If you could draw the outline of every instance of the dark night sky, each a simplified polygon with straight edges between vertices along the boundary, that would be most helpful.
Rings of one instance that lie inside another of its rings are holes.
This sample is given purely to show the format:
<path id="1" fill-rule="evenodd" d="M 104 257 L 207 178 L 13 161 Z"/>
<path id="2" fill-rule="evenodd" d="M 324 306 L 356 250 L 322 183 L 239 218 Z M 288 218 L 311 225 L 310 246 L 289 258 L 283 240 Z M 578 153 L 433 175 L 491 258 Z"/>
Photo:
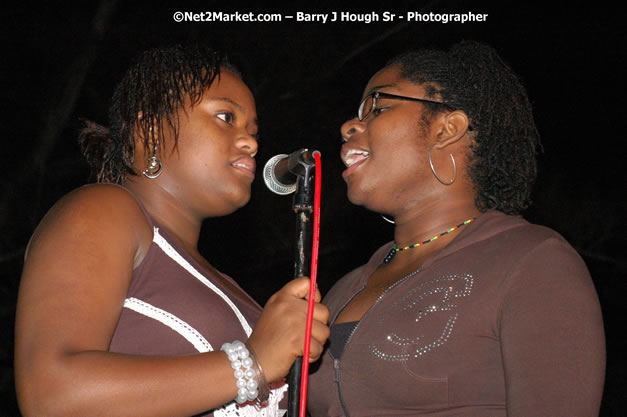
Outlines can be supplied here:
<path id="1" fill-rule="evenodd" d="M 461 12 L 488 13 L 486 23 L 360 22 L 311 23 L 288 21 L 271 23 L 173 22 L 175 11 L 203 12 L 208 11 L 294 14 L 298 11 L 314 13 L 339 12 L 367 13 L 373 10 L 326 1 L 287 10 L 276 7 L 215 2 L 134 2 L 98 1 L 78 7 L 43 5 L 2 6 L 3 73 L 3 151 L 0 156 L 4 175 L 0 189 L 1 265 L 0 308 L 3 342 L 0 346 L 0 415 L 16 415 L 12 381 L 12 341 L 15 300 L 23 254 L 31 232 L 50 206 L 63 194 L 87 181 L 87 171 L 75 144 L 81 117 L 104 123 L 113 87 L 133 56 L 148 47 L 175 42 L 204 42 L 227 51 L 256 96 L 261 130 L 260 167 L 272 155 L 312 146 L 323 152 L 323 193 L 319 280 L 323 291 L 346 272 L 366 260 L 374 249 L 391 238 L 392 229 L 377 216 L 347 202 L 339 157 L 339 125 L 353 115 L 366 82 L 391 57 L 411 47 L 446 46 L 463 38 L 490 42 L 523 79 L 533 104 L 544 147 L 533 205 L 524 215 L 529 220 L 555 228 L 571 242 L 588 263 L 604 310 L 608 343 L 608 374 L 602 416 L 622 415 L 627 404 L 625 362 L 622 355 L 627 345 L 617 327 L 626 312 L 618 296 L 625 293 L 625 176 L 623 167 L 626 59 L 625 11 L 582 8 L 532 8 L 525 6 L 476 6 L 477 2 L 399 2 L 377 9 L 403 15 L 410 11 L 441 13 Z M 290 212 L 291 198 L 270 194 L 259 178 L 253 186 L 253 198 L 247 207 L 226 218 L 206 222 L 200 246 L 211 262 L 231 275 L 261 303 L 292 275 L 293 216 Z"/>

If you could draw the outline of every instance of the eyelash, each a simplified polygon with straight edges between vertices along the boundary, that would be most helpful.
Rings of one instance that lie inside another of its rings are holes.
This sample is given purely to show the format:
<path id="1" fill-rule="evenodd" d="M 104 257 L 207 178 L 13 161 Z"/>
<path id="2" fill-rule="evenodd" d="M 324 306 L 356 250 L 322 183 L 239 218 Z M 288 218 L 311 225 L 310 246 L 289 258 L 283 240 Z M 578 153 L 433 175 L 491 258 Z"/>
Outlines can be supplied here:
<path id="1" fill-rule="evenodd" d="M 225 123 L 231 125 L 235 119 L 235 114 L 232 112 L 219 112 L 217 115 L 217 117 Z M 228 115 L 229 119 L 227 122 L 227 120 L 223 120 L 220 116 L 223 115 Z M 256 141 L 258 142 L 260 141 L 259 136 L 259 134 L 254 134 L 256 135 L 253 135 Z"/>
<path id="2" fill-rule="evenodd" d="M 228 124 L 232 124 L 235 119 L 235 117 L 234 113 L 230 112 L 221 112 L 217 114 L 217 117 L 224 122 Z M 229 120 L 225 120 L 219 117 L 223 115 L 227 115 Z"/>
<path id="3" fill-rule="evenodd" d="M 381 114 L 381 113 L 386 111 L 389 108 L 385 107 L 375 107 L 372 111 L 374 117 L 376 117 Z"/>

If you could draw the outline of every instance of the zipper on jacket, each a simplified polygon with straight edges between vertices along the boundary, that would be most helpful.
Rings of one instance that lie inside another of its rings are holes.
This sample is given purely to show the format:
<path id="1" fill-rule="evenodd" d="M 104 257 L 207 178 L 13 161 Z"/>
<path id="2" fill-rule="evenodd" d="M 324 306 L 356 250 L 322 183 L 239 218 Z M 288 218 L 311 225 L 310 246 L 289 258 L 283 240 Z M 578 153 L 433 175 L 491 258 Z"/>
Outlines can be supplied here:
<path id="1" fill-rule="evenodd" d="M 339 378 L 340 367 L 340 363 L 339 359 L 337 359 L 333 358 L 333 364 L 335 377 L 335 381 L 337 385 L 339 401 L 342 408 L 344 412 L 345 417 L 350 417 L 344 402 L 342 396 Z"/>
<path id="2" fill-rule="evenodd" d="M 343 400 L 340 384 L 340 359 L 334 357 L 329 349 L 328 353 L 331 358 L 333 362 L 334 374 L 334 380 L 337 386 L 338 396 L 341 406 L 344 412 L 345 417 L 350 417 Z M 345 308 L 347 304 L 351 302 L 355 296 L 365 289 L 365 284 L 355 292 L 338 310 L 338 315 Z M 347 345 L 355 330 L 354 328 L 346 342 L 344 349 L 345 350 Z M 336 318 L 338 316 L 334 317 L 334 323 Z"/>
<path id="3" fill-rule="evenodd" d="M 359 326 L 369 313 L 380 301 L 386 294 L 394 288 L 420 272 L 421 268 L 418 269 L 400 279 L 391 285 L 381 294 L 364 314 L 352 331 L 349 336 L 342 352 L 345 352 L 354 334 Z M 329 350 L 329 356 L 333 359 L 334 375 L 334 379 L 337 385 L 339 400 L 345 415 L 345 417 L 350 417 L 342 396 L 342 392 L 340 382 L 340 359 L 335 359 Z M 361 289 L 353 294 L 341 307 L 338 311 L 341 312 L 352 299 L 365 288 L 365 284 Z"/>

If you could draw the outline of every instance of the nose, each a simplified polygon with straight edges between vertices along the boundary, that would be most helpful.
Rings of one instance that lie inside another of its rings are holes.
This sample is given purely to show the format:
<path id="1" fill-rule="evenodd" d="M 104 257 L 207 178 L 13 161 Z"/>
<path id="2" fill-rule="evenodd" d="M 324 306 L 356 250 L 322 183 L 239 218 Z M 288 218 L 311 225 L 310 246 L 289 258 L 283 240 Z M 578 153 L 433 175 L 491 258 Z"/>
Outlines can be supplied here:
<path id="1" fill-rule="evenodd" d="M 257 154 L 258 148 L 258 144 L 257 140 L 255 136 L 250 134 L 244 134 L 237 139 L 236 146 L 240 149 L 248 154 L 253 157 Z"/>
<path id="2" fill-rule="evenodd" d="M 344 142 L 348 141 L 355 135 L 364 131 L 365 127 L 363 123 L 356 117 L 349 120 L 344 123 L 341 127 L 341 134 Z"/>

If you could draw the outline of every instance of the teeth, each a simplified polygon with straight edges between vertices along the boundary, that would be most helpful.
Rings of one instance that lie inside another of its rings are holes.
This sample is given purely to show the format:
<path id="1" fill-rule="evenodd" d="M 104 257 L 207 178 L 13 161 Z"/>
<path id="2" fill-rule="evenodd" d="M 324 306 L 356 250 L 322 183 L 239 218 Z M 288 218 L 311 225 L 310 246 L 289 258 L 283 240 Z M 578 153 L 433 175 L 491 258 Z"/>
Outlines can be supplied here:
<path id="1" fill-rule="evenodd" d="M 250 167 L 248 165 L 240 163 L 233 163 L 232 165 L 236 167 L 241 167 L 246 169 L 250 169 Z"/>
<path id="2" fill-rule="evenodd" d="M 362 160 L 368 157 L 369 156 L 369 152 L 362 150 L 354 149 L 350 149 L 346 154 L 344 157 L 344 161 L 347 166 L 349 167 L 356 163 L 357 162 Z M 356 155 L 358 156 L 353 156 Z"/>

